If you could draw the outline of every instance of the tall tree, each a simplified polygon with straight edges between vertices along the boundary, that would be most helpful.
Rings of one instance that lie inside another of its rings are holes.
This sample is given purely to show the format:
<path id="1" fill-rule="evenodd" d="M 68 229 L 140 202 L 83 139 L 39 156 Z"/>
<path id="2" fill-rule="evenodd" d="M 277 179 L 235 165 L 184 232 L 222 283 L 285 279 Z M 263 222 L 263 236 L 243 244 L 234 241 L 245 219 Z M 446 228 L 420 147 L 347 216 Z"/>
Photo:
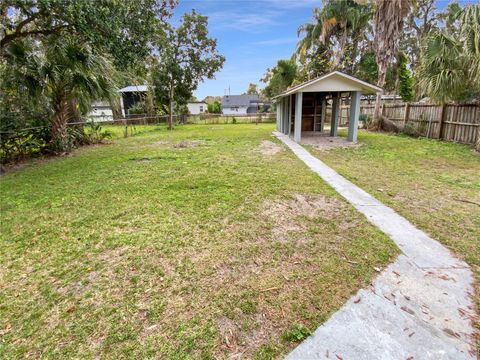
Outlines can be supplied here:
<path id="1" fill-rule="evenodd" d="M 297 47 L 297 57 L 301 64 L 307 62 L 303 60 L 309 55 L 316 54 L 310 58 L 314 59 L 321 55 L 327 59 L 331 59 L 330 66 L 333 68 L 351 72 L 359 54 L 359 50 L 364 48 L 363 42 L 368 45 L 369 41 L 370 27 L 369 22 L 372 16 L 372 6 L 368 3 L 350 0 L 341 1 L 325 0 L 322 7 L 313 10 L 313 22 L 304 24 L 300 26 L 297 32 L 299 36 L 304 35 Z"/>
<path id="2" fill-rule="evenodd" d="M 412 75 L 410 70 L 407 66 L 408 62 L 407 56 L 403 52 L 399 52 L 397 60 L 397 66 L 399 89 L 399 94 L 404 102 L 409 102 L 413 101 L 414 97 L 413 86 L 413 80 Z"/>
<path id="3" fill-rule="evenodd" d="M 131 63 L 144 58 L 149 54 L 149 47 L 153 34 L 158 33 L 158 29 L 166 25 L 165 21 L 170 15 L 178 0 L 124 0 L 120 1 L 112 0 L 1 0 L 0 5 L 0 57 L 5 54 L 5 50 L 15 41 L 30 38 L 41 39 L 51 35 L 62 35 L 76 36 L 79 42 L 88 43 L 95 48 L 99 47 L 113 55 L 117 67 L 128 68 Z"/>
<path id="4" fill-rule="evenodd" d="M 271 98 L 279 94 L 291 86 L 297 74 L 297 66 L 293 60 L 279 60 L 274 68 L 268 69 L 261 81 L 267 84 L 263 90 L 263 94 L 268 98 Z"/>
<path id="5" fill-rule="evenodd" d="M 425 40 L 422 50 L 420 69 L 418 74 L 420 91 L 434 100 L 444 103 L 450 101 L 464 101 L 480 95 L 480 5 L 468 5 L 464 8 L 455 12 L 455 17 L 451 19 L 450 26 L 432 32 Z"/>
<path id="6" fill-rule="evenodd" d="M 210 79 L 214 78 L 215 73 L 223 67 L 225 58 L 217 52 L 217 40 L 208 36 L 208 19 L 194 11 L 183 15 L 180 26 L 176 29 L 172 28 L 168 29 L 165 37 L 160 38 L 157 43 L 156 50 L 158 57 L 152 72 L 152 79 L 156 99 L 158 104 L 168 107 L 169 118 L 168 123 L 169 130 L 173 128 L 173 120 L 174 106 L 185 105 L 200 82 L 206 78 Z"/>
<path id="7" fill-rule="evenodd" d="M 397 54 L 400 38 L 403 31 L 404 20 L 411 8 L 411 0 L 376 0 L 375 25 L 375 46 L 378 68 L 378 86 L 383 88 L 385 84 L 388 67 Z M 377 94 L 374 113 L 374 126 L 378 127 L 380 124 L 380 113 L 382 92 Z"/>
<path id="8" fill-rule="evenodd" d="M 415 4 L 405 21 L 405 35 L 401 41 L 401 47 L 408 56 L 412 71 L 416 71 L 419 63 L 421 47 L 422 42 L 430 32 L 438 28 L 442 15 L 437 9 L 435 0 L 416 0 Z"/>
<path id="9" fill-rule="evenodd" d="M 80 113 L 86 113 L 89 109 L 92 100 L 106 98 L 116 95 L 116 87 L 113 81 L 114 75 L 114 69 L 109 59 L 97 53 L 87 44 L 80 44 L 76 39 L 69 37 L 50 37 L 48 43 L 35 43 L 35 49 L 29 48 L 29 42 L 19 41 L 12 43 L 7 52 L 8 75 L 23 84 L 25 95 L 30 94 L 34 97 L 38 96 L 42 99 L 48 99 L 48 106 L 51 110 L 51 148 L 61 152 L 69 150 L 71 146 L 67 133 L 67 123 L 71 120 L 77 120 Z"/>

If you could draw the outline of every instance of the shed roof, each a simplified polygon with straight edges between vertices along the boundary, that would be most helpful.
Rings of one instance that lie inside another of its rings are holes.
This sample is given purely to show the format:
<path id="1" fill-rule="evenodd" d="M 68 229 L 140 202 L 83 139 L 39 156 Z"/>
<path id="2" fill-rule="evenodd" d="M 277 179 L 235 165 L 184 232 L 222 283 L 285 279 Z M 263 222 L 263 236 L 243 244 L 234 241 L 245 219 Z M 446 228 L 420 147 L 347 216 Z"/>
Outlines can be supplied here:
<path id="1" fill-rule="evenodd" d="M 252 95 L 248 95 L 244 94 L 246 95 L 225 95 L 222 99 L 221 107 L 241 106 L 244 106 L 257 105 L 259 100 L 259 95 L 257 94 Z"/>
<path id="2" fill-rule="evenodd" d="M 148 90 L 148 86 L 146 85 L 131 85 L 120 89 L 119 92 L 147 92 Z"/>
<path id="3" fill-rule="evenodd" d="M 275 97 L 276 98 L 282 97 L 299 92 L 336 92 L 359 91 L 366 93 L 376 93 L 382 90 L 380 87 L 373 85 L 347 74 L 338 71 L 334 71 L 314 79 L 295 86 L 289 89 Z"/>

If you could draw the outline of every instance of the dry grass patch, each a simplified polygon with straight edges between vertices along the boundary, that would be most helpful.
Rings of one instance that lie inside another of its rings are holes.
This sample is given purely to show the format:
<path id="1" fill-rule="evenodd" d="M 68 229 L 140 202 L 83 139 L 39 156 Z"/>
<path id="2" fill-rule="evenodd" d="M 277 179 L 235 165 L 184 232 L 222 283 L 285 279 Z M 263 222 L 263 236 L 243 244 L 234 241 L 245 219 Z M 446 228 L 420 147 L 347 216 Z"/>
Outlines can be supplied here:
<path id="1" fill-rule="evenodd" d="M 327 151 L 335 149 L 354 148 L 358 148 L 363 146 L 364 144 L 360 142 L 350 142 L 345 139 L 347 138 L 339 137 L 331 137 L 326 134 L 316 134 L 312 135 L 307 135 L 302 138 L 302 144 L 311 146 L 317 150 L 322 151 Z"/>
<path id="2" fill-rule="evenodd" d="M 203 140 L 183 140 L 173 145 L 174 148 L 186 148 L 202 146 L 206 144 L 207 143 Z"/>
<path id="3" fill-rule="evenodd" d="M 264 214 L 268 216 L 270 220 L 274 225 L 272 230 L 276 239 L 287 241 L 291 233 L 301 232 L 306 230 L 298 219 L 304 217 L 311 219 L 319 217 L 329 220 L 337 220 L 339 224 L 347 221 L 349 219 L 345 219 L 340 216 L 345 207 L 345 203 L 335 198 L 328 197 L 317 195 L 310 195 L 296 194 L 290 199 L 287 198 L 279 200 L 266 202 L 265 207 Z"/>
<path id="4" fill-rule="evenodd" d="M 374 267 L 382 267 L 392 260 L 397 251 L 393 244 L 311 172 L 290 152 L 280 151 L 272 158 L 253 150 L 271 137 L 272 125 L 237 125 L 224 125 L 224 130 L 211 131 L 207 125 L 183 126 L 170 132 L 163 128 L 116 141 L 110 145 L 84 150 L 73 156 L 30 167 L 2 177 L 0 271 L 0 315 L 2 332 L 0 358 L 167 358 L 279 358 L 293 347 L 298 337 L 284 335 L 303 326 L 313 330 L 346 301 L 358 288 L 367 284 L 375 275 Z M 170 146 L 150 146 L 159 141 L 174 144 L 195 141 L 208 142 L 208 146 L 177 148 Z M 133 161 L 129 159 L 155 159 L 159 161 Z"/>
<path id="5" fill-rule="evenodd" d="M 262 155 L 267 156 L 272 156 L 282 151 L 284 151 L 284 148 L 280 145 L 273 142 L 269 140 L 263 140 L 258 148 L 258 150 Z"/>

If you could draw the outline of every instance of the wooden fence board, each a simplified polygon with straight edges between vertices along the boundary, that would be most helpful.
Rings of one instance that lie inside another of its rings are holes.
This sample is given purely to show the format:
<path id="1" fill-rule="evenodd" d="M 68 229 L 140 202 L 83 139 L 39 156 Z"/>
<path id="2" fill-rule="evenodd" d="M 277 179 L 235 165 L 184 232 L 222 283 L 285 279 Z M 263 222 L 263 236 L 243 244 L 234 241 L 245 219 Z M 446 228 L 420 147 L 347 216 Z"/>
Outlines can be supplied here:
<path id="1" fill-rule="evenodd" d="M 480 132 L 480 104 L 452 104 L 444 105 L 413 103 L 407 104 L 403 103 L 401 104 L 384 104 L 382 108 L 382 114 L 391 121 L 395 123 L 399 128 L 404 129 L 408 127 L 418 135 L 436 139 L 440 139 L 468 144 L 475 144 Z M 339 126 L 348 126 L 350 106 L 343 105 L 340 109 Z M 360 108 L 360 114 L 364 114 L 372 117 L 374 112 L 375 104 L 362 104 Z M 326 121 L 330 123 L 331 115 L 331 106 L 327 106 Z"/>
<path id="2" fill-rule="evenodd" d="M 412 104 L 384 104 L 383 109 L 383 115 L 398 126 L 400 128 L 410 127 L 419 135 L 431 138 L 440 139 L 468 144 L 475 144 L 479 135 L 480 119 L 480 104 L 450 104 L 446 105 L 424 104 L 410 103 Z M 374 108 L 374 104 L 361 105 L 361 114 L 373 116 Z"/>

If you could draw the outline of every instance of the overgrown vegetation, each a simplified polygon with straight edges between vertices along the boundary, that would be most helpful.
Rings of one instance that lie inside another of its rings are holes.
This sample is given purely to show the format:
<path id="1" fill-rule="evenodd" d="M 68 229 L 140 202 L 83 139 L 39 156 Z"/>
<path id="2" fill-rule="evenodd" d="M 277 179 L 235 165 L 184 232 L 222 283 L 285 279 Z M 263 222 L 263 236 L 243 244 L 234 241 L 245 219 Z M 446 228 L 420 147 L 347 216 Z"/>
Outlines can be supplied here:
<path id="1" fill-rule="evenodd" d="M 81 148 L 71 156 L 43 161 L 5 175 L 0 180 L 0 239 L 0 304 L 1 358 L 20 359 L 27 357 L 64 358 L 225 358 L 240 353 L 246 358 L 270 359 L 281 356 L 323 322 L 355 292 L 375 276 L 375 268 L 387 265 L 398 252 L 393 243 L 367 221 L 270 135 L 275 125 L 237 125 L 214 127 L 207 125 L 178 126 L 174 131 L 167 131 L 165 126 L 139 126 L 137 137 L 121 138 L 121 127 L 106 128 L 120 138 L 108 146 Z M 265 140 L 279 152 L 266 152 L 260 146 Z"/>
<path id="2" fill-rule="evenodd" d="M 451 17 L 447 19 L 446 27 L 442 29 L 436 29 L 428 34 L 423 45 L 420 59 L 419 74 L 419 86 L 422 91 L 436 101 L 442 102 L 471 100 L 480 94 L 480 5 L 471 5 L 461 9 L 456 9 Z"/>
<path id="3" fill-rule="evenodd" d="M 281 60 L 274 69 L 268 69 L 263 79 L 266 84 L 264 96 L 273 97 L 286 89 L 299 83 L 322 75 L 333 70 L 339 70 L 380 86 L 387 92 L 397 92 L 407 102 L 427 96 L 436 101 L 468 101 L 479 97 L 480 41 L 480 5 L 468 4 L 462 7 L 456 2 L 451 3 L 442 12 L 437 9 L 435 0 L 409 1 L 405 0 L 347 1 L 324 0 L 321 7 L 313 9 L 313 21 L 300 26 L 298 32 L 299 40 L 296 51 L 289 60 Z M 376 104 L 374 125 L 379 129 L 381 100 L 379 94 Z"/>
<path id="4" fill-rule="evenodd" d="M 21 129 L 14 131 L 8 131 L 0 134 L 0 159 L 2 164 L 6 164 L 20 160 L 24 160 L 32 157 L 36 155 L 58 153 L 58 148 L 52 148 L 52 136 L 49 127 L 45 126 L 27 129 Z M 63 143 L 68 145 L 68 149 L 72 149 L 84 145 L 88 145 L 100 143 L 112 136 L 111 132 L 104 129 L 99 123 L 89 122 L 84 125 L 75 125 L 71 126 L 66 129 L 65 139 Z"/>
<path id="5" fill-rule="evenodd" d="M 208 37 L 207 18 L 195 12 L 183 16 L 182 24 L 175 30 L 168 22 L 178 1 L 174 0 L 121 1 L 77 1 L 22 0 L 1 2 L 0 7 L 0 123 L 2 134 L 2 157 L 7 153 L 10 160 L 15 149 L 19 156 L 36 153 L 45 150 L 52 153 L 65 153 L 82 143 L 79 139 L 79 127 L 70 127 L 71 123 L 85 122 L 85 118 L 93 102 L 101 100 L 109 102 L 116 118 L 120 116 L 120 99 L 116 89 L 133 81 L 140 84 L 149 81 L 155 83 L 156 109 L 154 105 L 152 91 L 148 92 L 142 103 L 131 109 L 130 113 L 141 112 L 149 114 L 162 113 L 172 113 L 172 104 L 176 101 L 176 110 L 181 108 L 203 78 L 212 78 L 215 72 L 222 67 L 224 58 L 216 52 L 216 40 Z M 38 131 L 37 127 L 45 127 L 49 130 Z M 21 130 L 21 134 L 9 135 Z"/>

